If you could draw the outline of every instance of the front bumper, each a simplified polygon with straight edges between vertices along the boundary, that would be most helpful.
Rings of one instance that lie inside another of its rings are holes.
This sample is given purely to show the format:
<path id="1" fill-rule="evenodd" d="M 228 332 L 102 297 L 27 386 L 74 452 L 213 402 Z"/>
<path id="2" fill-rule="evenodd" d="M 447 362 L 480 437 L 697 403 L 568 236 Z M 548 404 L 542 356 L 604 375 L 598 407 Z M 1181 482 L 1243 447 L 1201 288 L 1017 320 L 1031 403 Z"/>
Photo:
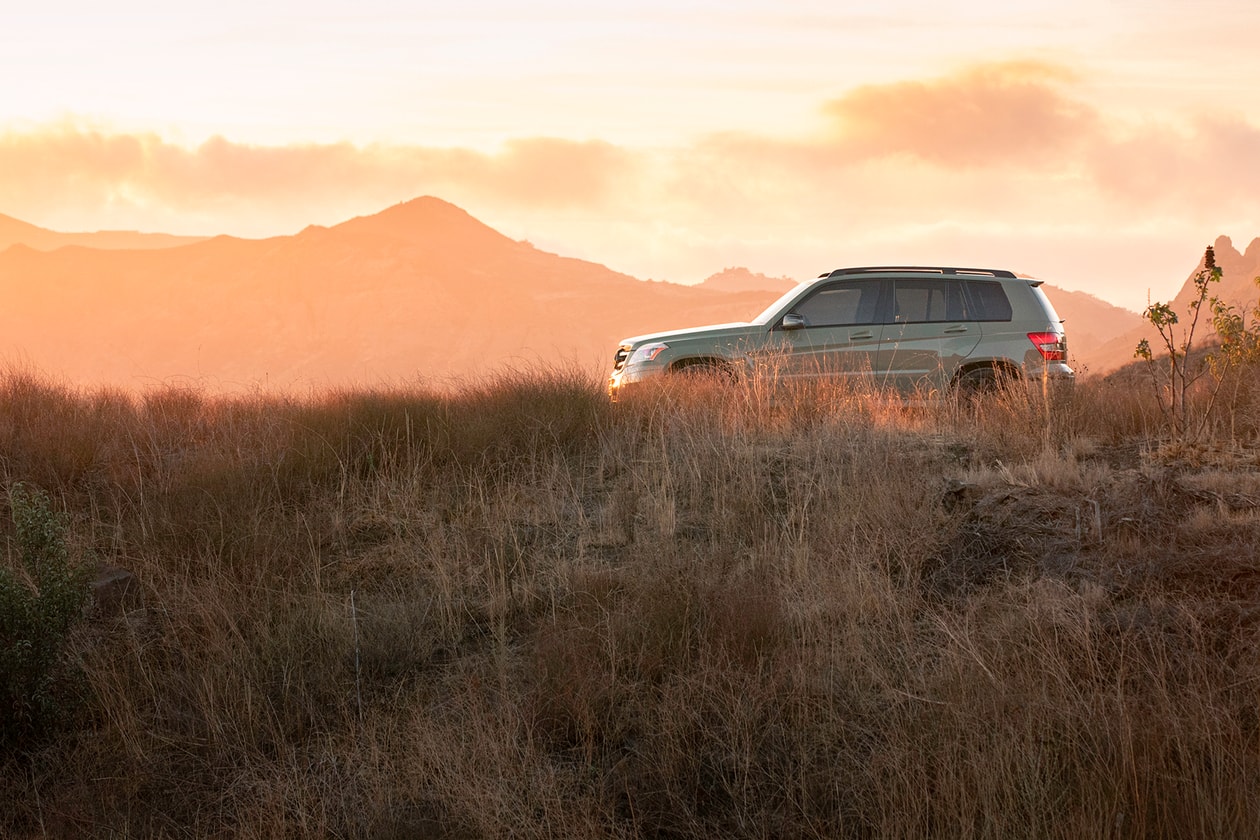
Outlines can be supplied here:
<path id="1" fill-rule="evenodd" d="M 663 371 L 662 367 L 654 366 L 635 365 L 623 367 L 612 372 L 609 377 L 607 388 L 610 399 L 615 402 L 620 392 L 630 385 L 660 376 Z"/>

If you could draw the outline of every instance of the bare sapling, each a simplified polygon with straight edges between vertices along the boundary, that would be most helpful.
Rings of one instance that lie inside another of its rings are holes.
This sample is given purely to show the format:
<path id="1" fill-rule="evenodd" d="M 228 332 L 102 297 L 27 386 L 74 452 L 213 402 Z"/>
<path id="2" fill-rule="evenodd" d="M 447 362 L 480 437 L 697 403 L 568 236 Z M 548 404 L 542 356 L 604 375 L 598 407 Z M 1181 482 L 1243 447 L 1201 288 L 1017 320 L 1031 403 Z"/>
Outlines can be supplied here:
<path id="1" fill-rule="evenodd" d="M 1135 349 L 1135 356 L 1147 362 L 1158 405 L 1173 438 L 1182 441 L 1190 435 L 1190 419 L 1187 399 L 1192 387 L 1208 370 L 1202 362 L 1195 363 L 1191 358 L 1196 332 L 1205 301 L 1215 308 L 1219 298 L 1209 296 L 1210 284 L 1219 282 L 1222 272 L 1216 264 L 1213 246 L 1207 246 L 1202 267 L 1192 278 L 1195 295 L 1188 304 L 1188 324 L 1179 330 L 1181 319 L 1171 303 L 1161 302 L 1149 303 L 1142 316 L 1154 326 L 1166 353 L 1167 381 L 1163 382 L 1158 372 L 1155 352 L 1146 338 L 1141 339 Z M 1205 416 L 1195 431 L 1201 431 Z"/>

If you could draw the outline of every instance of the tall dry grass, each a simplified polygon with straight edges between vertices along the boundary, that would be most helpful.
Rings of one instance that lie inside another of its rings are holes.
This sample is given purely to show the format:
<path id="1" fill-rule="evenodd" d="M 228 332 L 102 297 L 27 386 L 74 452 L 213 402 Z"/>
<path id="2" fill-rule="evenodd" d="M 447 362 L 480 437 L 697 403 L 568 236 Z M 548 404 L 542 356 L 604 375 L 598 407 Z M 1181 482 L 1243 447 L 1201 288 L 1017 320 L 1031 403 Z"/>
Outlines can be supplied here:
<path id="1" fill-rule="evenodd" d="M 90 614 L 73 639 L 86 700 L 72 726 L 36 751 L 3 758 L 0 830 L 12 836 L 487 837 L 1260 837 L 1260 610 L 1260 472 L 1247 422 L 1221 425 L 1197 448 L 1160 445 L 1157 409 L 1138 386 L 1086 380 L 1067 398 L 1012 391 L 980 404 L 933 398 L 908 401 L 838 385 L 771 389 L 760 383 L 650 387 L 613 406 L 582 376 L 546 371 L 444 391 L 422 389 L 220 399 L 173 387 L 139 395 L 70 389 L 20 373 L 0 380 L 0 481 L 38 483 L 68 515 L 76 556 L 134 572 L 144 600 L 119 614 Z"/>

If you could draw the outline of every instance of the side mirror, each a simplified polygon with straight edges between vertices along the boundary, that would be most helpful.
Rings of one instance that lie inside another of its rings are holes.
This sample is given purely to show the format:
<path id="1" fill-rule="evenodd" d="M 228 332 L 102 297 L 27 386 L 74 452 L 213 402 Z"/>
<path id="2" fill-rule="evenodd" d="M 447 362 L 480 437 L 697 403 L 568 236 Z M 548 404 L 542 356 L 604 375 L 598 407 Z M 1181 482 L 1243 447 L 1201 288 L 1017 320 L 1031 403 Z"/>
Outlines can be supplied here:
<path id="1" fill-rule="evenodd" d="M 784 315 L 781 324 L 781 328 L 786 331 L 803 329 L 806 325 L 804 317 L 796 313 L 789 313 Z"/>

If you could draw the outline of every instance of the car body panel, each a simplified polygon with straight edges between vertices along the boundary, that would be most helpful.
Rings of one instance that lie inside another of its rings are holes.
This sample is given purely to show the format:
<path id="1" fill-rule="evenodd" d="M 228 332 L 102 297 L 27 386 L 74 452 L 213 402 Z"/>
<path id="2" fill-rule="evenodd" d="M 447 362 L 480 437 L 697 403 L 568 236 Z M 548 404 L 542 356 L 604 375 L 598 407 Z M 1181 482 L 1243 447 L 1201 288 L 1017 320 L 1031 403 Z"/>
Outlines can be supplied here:
<path id="1" fill-rule="evenodd" d="M 795 378 L 811 378 L 833 376 L 869 376 L 874 367 L 880 344 L 882 325 L 854 325 L 809 327 L 777 333 L 783 354 L 780 369 L 781 374 Z"/>
<path id="2" fill-rule="evenodd" d="M 924 387 L 940 390 L 948 386 L 951 373 L 980 341 L 980 328 L 978 324 L 961 322 L 921 323 L 887 324 L 883 329 L 877 368 L 883 375 L 883 382 L 903 391 L 909 391 Z"/>

